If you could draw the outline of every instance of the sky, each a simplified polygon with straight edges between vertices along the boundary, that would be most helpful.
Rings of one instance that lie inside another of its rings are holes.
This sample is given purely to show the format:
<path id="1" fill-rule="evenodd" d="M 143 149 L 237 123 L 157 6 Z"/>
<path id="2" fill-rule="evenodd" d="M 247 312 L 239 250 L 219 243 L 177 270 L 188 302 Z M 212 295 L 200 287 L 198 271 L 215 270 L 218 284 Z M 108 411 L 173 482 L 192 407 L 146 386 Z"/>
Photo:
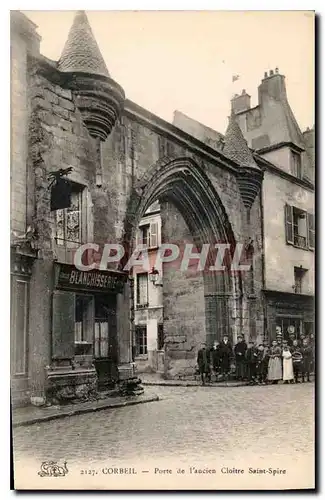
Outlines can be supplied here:
<path id="1" fill-rule="evenodd" d="M 257 89 L 265 72 L 278 67 L 280 73 L 285 75 L 289 103 L 302 130 L 314 125 L 314 13 L 304 11 L 86 11 L 89 21 L 111 76 L 125 89 L 126 97 L 171 123 L 176 109 L 222 133 L 227 127 L 231 97 L 245 89 L 252 97 L 251 106 L 257 105 Z M 74 17 L 74 11 L 23 11 L 38 27 L 37 31 L 42 37 L 41 52 L 51 59 L 58 61 Z M 232 75 L 241 76 L 236 82 L 232 83 Z"/>

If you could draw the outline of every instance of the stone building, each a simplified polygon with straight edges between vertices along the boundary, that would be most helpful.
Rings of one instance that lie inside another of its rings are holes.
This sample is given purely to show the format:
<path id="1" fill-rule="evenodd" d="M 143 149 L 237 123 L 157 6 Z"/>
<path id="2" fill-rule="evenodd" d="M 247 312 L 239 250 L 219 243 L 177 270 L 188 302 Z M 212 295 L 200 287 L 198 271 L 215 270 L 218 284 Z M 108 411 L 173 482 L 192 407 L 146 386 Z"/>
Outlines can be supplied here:
<path id="1" fill-rule="evenodd" d="M 202 269 L 162 264 L 163 284 L 160 290 L 163 298 L 164 348 L 164 376 L 171 378 L 193 374 L 197 350 L 203 340 L 209 344 L 227 332 L 234 342 L 238 331 L 253 339 L 262 339 L 265 332 L 265 318 L 263 274 L 262 182 L 263 173 L 271 162 L 250 150 L 233 113 L 224 137 L 217 133 L 211 143 L 183 130 L 180 125 L 168 123 L 127 99 L 122 88 L 110 75 L 91 30 L 86 14 L 81 10 L 76 15 L 59 61 L 52 61 L 41 54 L 36 27 L 20 12 L 11 12 L 12 103 L 11 225 L 12 233 L 12 355 L 11 370 L 13 403 L 21 403 L 36 395 L 60 401 L 87 398 L 92 393 L 133 375 L 136 343 L 134 299 L 134 280 L 126 265 L 136 246 L 136 233 L 150 206 L 159 200 L 162 244 L 186 242 L 193 245 L 193 251 L 202 251 L 208 244 L 207 267 Z M 75 267 L 74 256 L 77 248 L 86 242 L 102 248 L 108 242 L 123 245 L 125 253 L 119 264 L 105 268 L 81 271 Z M 73 167 L 68 176 L 71 202 L 68 208 L 53 210 L 49 175 Z M 216 259 L 215 244 L 227 244 L 222 271 L 214 269 Z M 245 266 L 245 271 L 233 270 L 232 263 L 236 261 Z"/>
<path id="2" fill-rule="evenodd" d="M 301 131 L 288 102 L 284 77 L 277 68 L 265 74 L 258 88 L 258 104 L 254 107 L 250 107 L 250 97 L 245 91 L 233 99 L 232 104 L 239 125 L 248 143 L 265 161 L 263 186 L 262 190 L 264 255 L 263 290 L 265 305 L 266 330 L 274 338 L 276 326 L 280 327 L 284 336 L 288 336 L 288 328 L 293 326 L 296 334 L 302 333 L 309 335 L 314 332 L 314 287 L 315 213 L 314 190 L 315 168 L 315 129 Z"/>

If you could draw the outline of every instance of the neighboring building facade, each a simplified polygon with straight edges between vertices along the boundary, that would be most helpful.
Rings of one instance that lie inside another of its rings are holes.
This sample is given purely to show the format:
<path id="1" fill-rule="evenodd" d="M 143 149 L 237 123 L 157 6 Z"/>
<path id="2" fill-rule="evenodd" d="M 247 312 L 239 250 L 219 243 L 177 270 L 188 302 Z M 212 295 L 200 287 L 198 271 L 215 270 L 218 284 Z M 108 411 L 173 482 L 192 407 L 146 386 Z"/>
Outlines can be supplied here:
<path id="1" fill-rule="evenodd" d="M 155 202 L 145 213 L 140 222 L 136 240 L 138 248 L 148 249 L 149 269 L 145 269 L 135 266 L 133 272 L 134 281 L 135 335 L 135 355 L 134 357 L 138 373 L 149 372 L 153 372 L 164 373 L 164 341 L 163 318 L 163 266 L 159 263 L 158 254 L 158 250 L 161 245 L 161 226 L 160 207 L 159 202 Z"/>
<path id="2" fill-rule="evenodd" d="M 288 336 L 288 326 L 294 326 L 296 334 L 303 333 L 308 335 L 314 332 L 314 289 L 315 213 L 314 190 L 315 168 L 315 132 L 313 128 L 302 133 L 298 125 L 288 102 L 285 84 L 285 77 L 276 69 L 265 74 L 258 90 L 258 105 L 251 108 L 250 97 L 245 91 L 233 99 L 232 106 L 241 129 L 250 147 L 266 160 L 263 183 L 263 199 L 264 265 L 264 284 L 266 328 L 271 338 L 275 338 L 275 327 L 280 326 L 284 337 Z"/>

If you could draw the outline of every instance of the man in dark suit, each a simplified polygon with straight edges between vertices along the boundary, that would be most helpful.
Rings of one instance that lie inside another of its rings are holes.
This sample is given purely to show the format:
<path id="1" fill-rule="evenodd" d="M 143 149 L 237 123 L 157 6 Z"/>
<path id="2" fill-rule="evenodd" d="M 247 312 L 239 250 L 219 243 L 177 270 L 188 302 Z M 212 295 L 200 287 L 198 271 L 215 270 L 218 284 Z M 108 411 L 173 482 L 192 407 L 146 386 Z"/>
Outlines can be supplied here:
<path id="1" fill-rule="evenodd" d="M 232 347 L 228 337 L 228 335 L 224 335 L 221 343 L 219 348 L 220 350 L 220 362 L 221 372 L 225 379 L 229 376 L 230 370 L 230 362 L 232 354 Z"/>
<path id="2" fill-rule="evenodd" d="M 235 359 L 236 363 L 236 376 L 237 380 L 243 380 L 245 377 L 245 364 L 246 366 L 245 359 L 245 354 L 247 349 L 247 345 L 242 335 L 238 335 L 237 340 L 238 341 L 234 348 Z"/>
<path id="3" fill-rule="evenodd" d="M 206 344 L 202 343 L 201 347 L 198 352 L 197 358 L 197 362 L 200 375 L 201 375 L 202 385 L 205 385 L 205 379 L 208 378 L 209 380 L 210 372 L 210 361 L 209 352 L 206 348 Z"/>

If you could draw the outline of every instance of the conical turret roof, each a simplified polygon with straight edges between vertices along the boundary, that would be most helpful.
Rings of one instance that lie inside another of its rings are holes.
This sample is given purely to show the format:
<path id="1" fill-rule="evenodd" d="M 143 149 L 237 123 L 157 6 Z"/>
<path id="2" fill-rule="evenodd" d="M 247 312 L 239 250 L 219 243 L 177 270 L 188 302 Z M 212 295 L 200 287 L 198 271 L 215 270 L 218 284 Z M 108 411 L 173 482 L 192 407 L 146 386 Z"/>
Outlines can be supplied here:
<path id="1" fill-rule="evenodd" d="M 260 170 L 255 161 L 246 141 L 238 124 L 236 120 L 233 111 L 230 117 L 229 122 L 224 139 L 224 144 L 223 153 L 233 160 L 239 163 L 241 167 L 244 167 L 256 170 Z"/>
<path id="2" fill-rule="evenodd" d="M 93 34 L 87 17 L 85 11 L 78 11 L 75 17 L 62 53 L 58 65 L 59 70 L 63 72 L 76 72 L 87 73 L 109 77 L 110 76 L 105 63 Z"/>

